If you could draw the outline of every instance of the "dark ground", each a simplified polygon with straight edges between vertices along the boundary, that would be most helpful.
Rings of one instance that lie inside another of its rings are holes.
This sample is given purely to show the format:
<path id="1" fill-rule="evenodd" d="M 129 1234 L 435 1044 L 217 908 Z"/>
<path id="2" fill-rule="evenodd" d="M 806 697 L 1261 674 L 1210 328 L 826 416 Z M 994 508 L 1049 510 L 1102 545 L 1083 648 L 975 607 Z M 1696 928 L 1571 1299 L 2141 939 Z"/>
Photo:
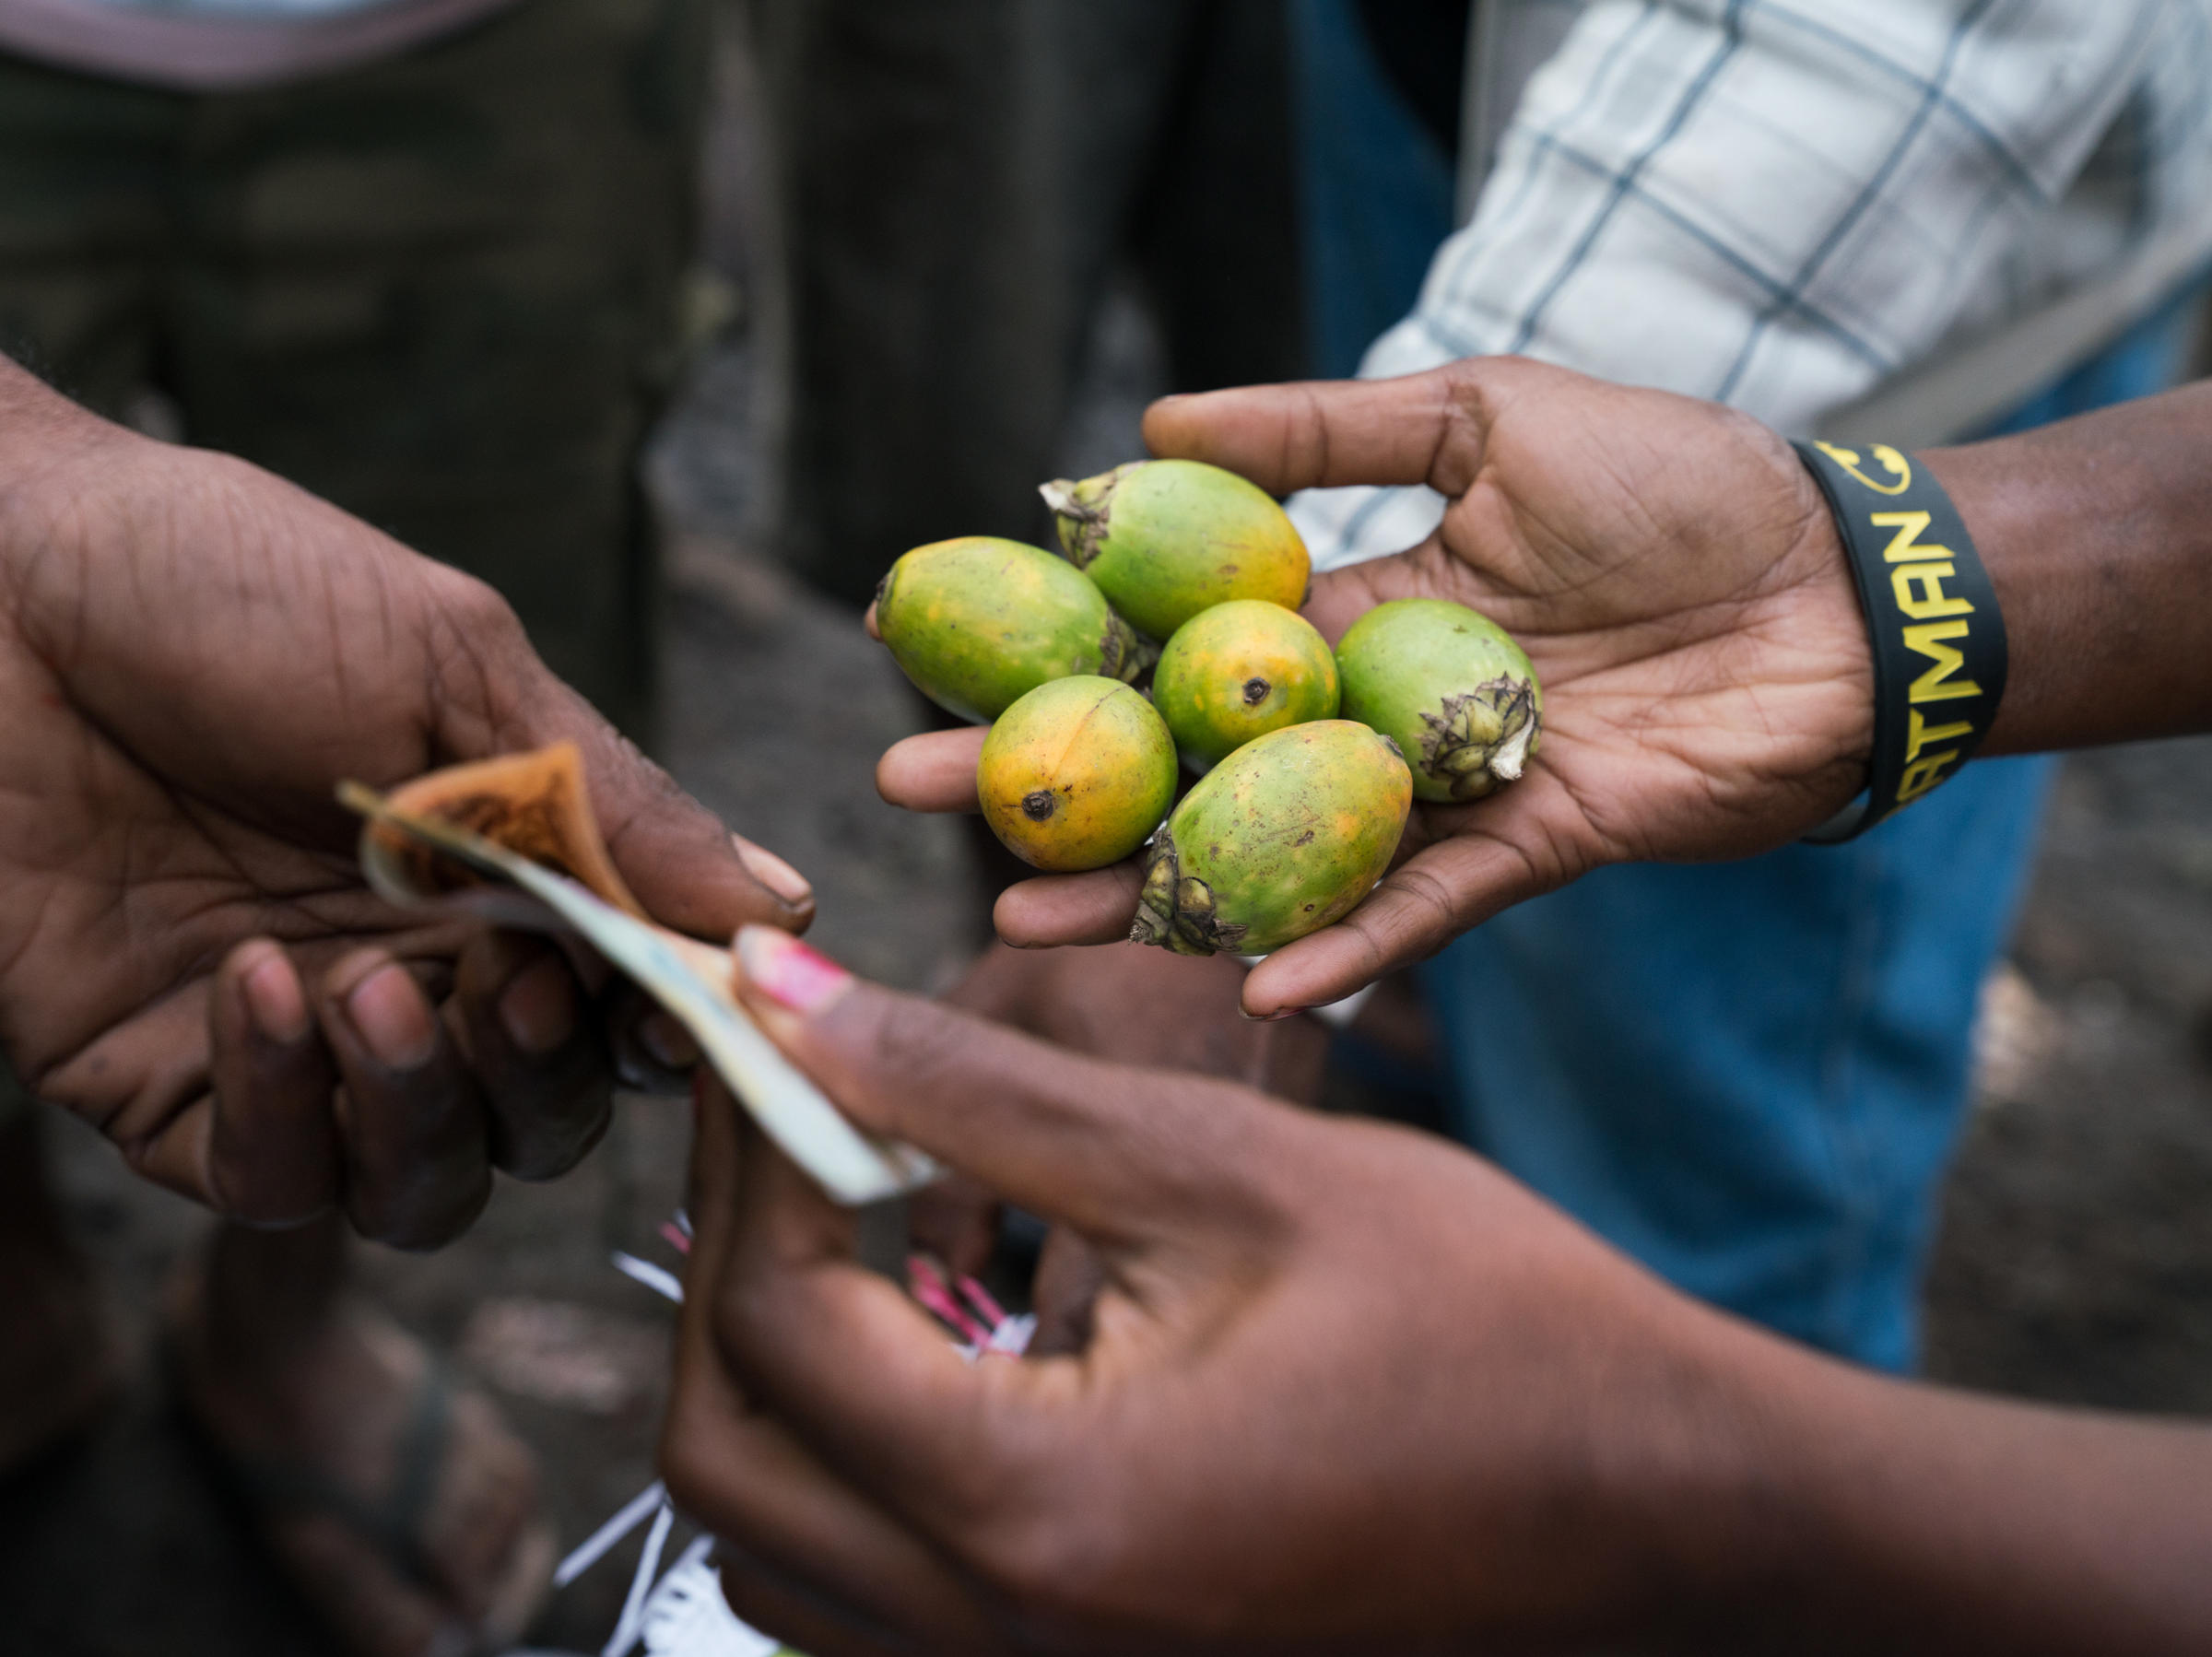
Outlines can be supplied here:
<path id="1" fill-rule="evenodd" d="M 2010 973 L 1991 994 L 1983 1095 L 1947 1194 L 1946 1223 L 1928 1289 L 1930 1369 L 1940 1378 L 2024 1394 L 2167 1412 L 2212 1414 L 2212 740 L 2100 753 L 2066 762 Z M 786 853 L 818 883 L 822 946 L 865 974 L 916 989 L 940 986 L 963 958 L 982 913 L 956 825 L 894 813 L 874 795 L 870 767 L 884 745 L 918 723 L 897 671 L 846 615 L 744 556 L 760 499 L 745 351 L 733 344 L 712 356 L 656 458 L 656 484 L 677 526 L 668 630 L 667 756 L 677 776 L 743 832 Z M 163 1271 L 205 1228 L 197 1212 L 131 1179 L 90 1131 L 56 1121 L 53 1146 L 73 1220 L 101 1263 L 140 1378 L 125 1404 L 88 1442 L 0 1487 L 0 1657 L 275 1657 L 332 1649 L 284 1592 L 168 1413 L 149 1350 L 151 1307 Z M 407 1325 L 458 1352 L 542 1457 L 549 1510 L 569 1546 L 650 1480 L 670 1309 L 607 1265 L 611 1247 L 676 1263 L 655 1232 L 678 1198 L 686 1138 L 679 1105 L 632 1099 L 606 1144 L 579 1174 L 553 1187 L 503 1185 L 477 1229 L 444 1253 L 422 1259 L 362 1248 L 360 1280 Z M 1101 325 L 1100 366 L 1067 447 L 1075 476 L 1134 453 L 1134 415 L 1154 373 L 1142 322 L 1120 304 Z M 554 1600 L 532 1637 L 541 1645 L 596 1651 L 614 1623 L 636 1541 Z"/>

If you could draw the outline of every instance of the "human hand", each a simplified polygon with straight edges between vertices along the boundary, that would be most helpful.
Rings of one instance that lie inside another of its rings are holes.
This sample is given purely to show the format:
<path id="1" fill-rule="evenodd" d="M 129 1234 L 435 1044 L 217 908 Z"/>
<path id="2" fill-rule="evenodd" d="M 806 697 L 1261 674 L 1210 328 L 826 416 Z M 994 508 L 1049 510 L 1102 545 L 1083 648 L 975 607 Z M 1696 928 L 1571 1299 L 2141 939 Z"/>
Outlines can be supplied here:
<path id="1" fill-rule="evenodd" d="M 0 479 L 0 1038 L 28 1087 L 96 1122 L 145 1175 L 245 1221 L 294 1222 L 338 1203 L 364 1234 L 415 1247 L 450 1239 L 482 1207 L 494 1164 L 528 1178 L 559 1173 L 589 1149 L 608 1119 L 612 1061 L 599 984 L 549 943 L 400 914 L 367 892 L 352 857 L 356 825 L 332 800 L 341 778 L 387 786 L 445 764 L 572 738 L 582 751 L 596 816 L 623 877 L 659 920 L 718 940 L 747 920 L 803 927 L 812 900 L 796 872 L 732 837 L 543 666 L 507 605 L 487 588 L 241 461 L 152 442 L 97 419 L 0 363 L 0 429 L 7 433 L 7 475 Z"/>
<path id="2" fill-rule="evenodd" d="M 947 1004 L 1076 1052 L 1132 1064 L 1233 1079 L 1283 1099 L 1312 1105 L 1321 1093 L 1330 1033 L 1312 1018 L 1256 1022 L 1241 1016 L 1239 1005 L 1245 968 L 1231 956 L 1188 957 L 1125 943 L 1101 947 L 1018 950 L 999 943 L 985 949 L 943 999 Z M 995 1196 L 971 1180 L 955 1175 L 930 1185 L 910 1198 L 909 1224 L 915 1241 L 964 1273 L 981 1272 L 995 1241 L 1000 1205 Z M 1063 1231 L 1047 1241 L 1056 1265 L 1081 1252 L 1077 1240 Z"/>
<path id="3" fill-rule="evenodd" d="M 1318 1097 L 1328 1031 L 1312 1018 L 1262 1023 L 1241 1016 L 1240 1000 L 1247 969 L 1232 956 L 1190 957 L 1124 943 L 1101 947 L 1020 950 L 996 944 L 980 955 L 944 1001 L 1058 1046 L 1123 1064 L 1185 1072 L 1237 1081 L 1279 1098 L 1310 1104 Z"/>
<path id="4" fill-rule="evenodd" d="M 902 1138 L 1079 1236 L 1097 1266 L 1077 1306 L 1040 1285 L 1041 1319 L 1081 1333 L 1066 1356 L 964 1364 L 924 1313 L 853 1259 L 853 1225 L 715 1094 L 700 1108 L 689 1211 L 697 1226 L 663 1463 L 677 1501 L 724 1538 L 724 1586 L 738 1614 L 812 1652 L 1432 1649 L 1490 1638 L 1551 1645 L 1694 1621 L 1729 1559 L 1756 1557 L 1752 1421 L 1771 1422 L 1801 1357 L 1677 1296 L 1471 1155 L 1407 1130 L 1302 1112 L 1230 1083 L 1107 1064 L 835 973 L 757 929 L 740 935 L 747 1007 L 858 1123 Z"/>
<path id="5" fill-rule="evenodd" d="M 1787 843 L 1831 816 L 1862 784 L 1872 735 L 1870 653 L 1853 582 L 1818 489 L 1783 441 L 1741 414 L 1667 394 L 1619 387 L 1518 358 L 1477 358 L 1403 380 L 1259 387 L 1162 400 L 1146 417 L 1151 449 L 1228 466 L 1275 492 L 1345 484 L 1430 484 L 1450 501 L 1439 531 L 1412 551 L 1318 577 L 1306 613 L 1332 640 L 1363 611 L 1389 598 L 1436 596 L 1467 604 L 1503 625 L 1530 653 L 1545 692 L 1543 747 L 1523 781 L 1469 805 L 1416 805 L 1398 866 L 1346 921 L 1277 950 L 1248 978 L 1241 1004 L 1255 1017 L 1329 1002 L 1430 953 L 1496 911 L 1612 862 L 1741 857 Z M 994 918 L 1001 937 L 1018 946 L 1094 943 L 1126 935 L 1141 873 L 1129 863 L 1103 872 L 1029 879 L 1000 896 Z M 979 731 L 911 737 L 884 755 L 877 781 L 887 799 L 918 810 L 971 810 Z"/>

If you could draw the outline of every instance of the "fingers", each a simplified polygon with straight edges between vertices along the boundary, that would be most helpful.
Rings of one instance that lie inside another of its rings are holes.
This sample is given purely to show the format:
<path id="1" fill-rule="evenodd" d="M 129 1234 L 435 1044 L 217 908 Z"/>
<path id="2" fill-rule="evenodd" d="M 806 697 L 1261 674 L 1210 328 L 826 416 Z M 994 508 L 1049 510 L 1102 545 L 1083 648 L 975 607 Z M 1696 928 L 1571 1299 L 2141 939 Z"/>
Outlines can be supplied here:
<path id="1" fill-rule="evenodd" d="M 209 1153 L 210 1200 L 229 1216 L 256 1226 L 304 1222 L 335 1202 L 342 1181 L 340 1148 L 330 1105 L 336 1075 L 314 1023 L 306 991 L 284 949 L 268 938 L 238 945 L 217 970 L 210 1012 L 214 1110 Z"/>
<path id="2" fill-rule="evenodd" d="M 1144 440 L 1154 453 L 1205 461 L 1241 474 L 1276 495 L 1316 486 L 1433 484 L 1448 494 L 1460 493 L 1478 459 L 1484 431 L 1483 394 L 1494 380 L 1510 375 L 1512 366 L 1477 358 L 1430 372 L 1382 381 L 1315 382 L 1251 387 L 1163 398 L 1148 407 L 1143 424 Z"/>
<path id="3" fill-rule="evenodd" d="M 446 1018 L 410 972 L 380 949 L 358 949 L 332 967 L 311 996 L 283 948 L 265 938 L 238 946 L 214 976 L 209 1011 L 211 1089 L 204 1102 L 181 1119 L 183 1138 L 203 1137 L 206 1198 L 228 1216 L 255 1225 L 294 1224 L 341 1200 L 358 1230 L 400 1247 L 435 1247 L 467 1227 L 488 1196 L 492 1164 L 525 1179 L 549 1179 L 572 1168 L 602 1136 L 611 1115 L 612 1080 L 604 1017 L 559 948 L 533 935 L 487 932 L 461 951 Z"/>
<path id="4" fill-rule="evenodd" d="M 1138 861 L 1131 860 L 1109 867 L 1075 875 L 1044 876 L 1022 881 L 1003 890 L 994 907 L 994 925 L 1001 940 L 1017 947 L 1032 948 L 1077 944 L 1103 944 L 1126 941 L 1136 912 L 1144 872 Z"/>
<path id="5" fill-rule="evenodd" d="M 742 1389 L 792 1426 L 841 1480 L 935 1531 L 1024 1504 L 1030 1470 L 1022 1460 L 1034 1433 L 994 1431 L 1004 1412 L 1025 1410 L 1037 1400 L 1037 1367 L 993 1361 L 971 1365 L 956 1352 L 939 1327 L 898 1287 L 854 1260 L 855 1220 L 758 1133 L 743 1123 L 735 1236 L 715 1302 L 715 1334 Z M 829 1491 L 817 1487 L 817 1524 L 859 1517 L 828 1503 Z M 881 1588 L 860 1576 L 840 1596 L 865 1605 Z M 755 1455 L 782 1462 L 788 1451 L 758 1440 Z M 929 1587 L 922 1579 L 899 1596 L 911 1601 Z M 851 1557 L 856 1536 L 843 1546 L 814 1551 Z"/>
<path id="6" fill-rule="evenodd" d="M 973 959 L 959 980 L 938 998 L 947 1004 L 997 1022 L 1034 1028 L 1030 1014 L 1041 986 L 1034 958 L 1000 943 L 988 946 Z"/>
<path id="7" fill-rule="evenodd" d="M 491 1188 L 486 1114 L 457 1047 L 422 990 L 406 970 L 380 950 L 360 949 L 342 958 L 317 989 L 317 1017 L 343 1082 L 337 1119 L 347 1168 L 346 1205 L 350 1220 L 363 1235 L 403 1248 L 434 1248 L 465 1229 L 487 1202 Z"/>
<path id="8" fill-rule="evenodd" d="M 954 1275 L 975 1275 L 986 1270 L 998 1239 L 1001 1206 L 996 1196 L 976 1182 L 958 1174 L 939 1179 L 912 1195 L 908 1201 L 908 1228 L 913 1245 L 934 1255 Z"/>
<path id="9" fill-rule="evenodd" d="M 469 942 L 458 962 L 454 997 L 467 1041 L 469 1068 L 485 1099 L 491 1161 L 520 1179 L 543 1181 L 568 1171 L 599 1141 L 611 1117 L 612 1091 L 608 1061 L 599 1027 L 567 956 L 546 939 L 508 932 L 488 932 Z"/>
<path id="10" fill-rule="evenodd" d="M 809 920 L 813 911 L 814 895 L 811 884 L 794 865 L 773 852 L 742 836 L 731 834 L 732 844 L 749 874 L 790 907 L 795 914 L 803 911 Z"/>
<path id="11" fill-rule="evenodd" d="M 1001 895 L 994 916 L 1001 938 L 1018 947 L 1118 941 L 1127 936 L 1142 879 L 1142 870 L 1134 861 L 1105 870 L 1078 875 L 1044 876 L 1018 883 Z M 975 778 L 985 730 L 975 728 L 926 733 L 901 740 L 884 753 L 877 767 L 877 786 L 885 801 L 910 810 L 936 813 L 971 812 L 978 809 Z"/>
<path id="12" fill-rule="evenodd" d="M 800 929 L 812 918 L 811 892 L 751 867 L 724 826 L 553 672 L 533 650 L 511 607 L 480 582 L 419 560 L 411 568 L 428 602 L 424 623 L 433 631 L 451 630 L 456 637 L 438 658 L 458 676 L 435 687 L 430 700 L 444 747 L 456 756 L 479 757 L 572 740 L 583 760 L 592 812 L 618 873 L 645 909 L 661 923 L 698 937 L 725 938 L 740 924 L 758 923 Z"/>
<path id="13" fill-rule="evenodd" d="M 664 1429 L 660 1460 L 672 1494 L 681 1507 L 704 1520 L 724 1542 L 724 1581 L 732 1604 L 747 1621 L 813 1651 L 865 1653 L 912 1649 L 911 1641 L 884 1639 L 886 1625 L 935 1627 L 975 1643 L 952 1642 L 947 1649 L 982 1650 L 981 1623 L 953 1574 L 902 1527 L 837 1476 L 777 1422 L 755 1410 L 726 1358 L 718 1324 L 743 1290 L 731 1267 L 742 1203 L 739 1181 L 741 1113 L 723 1090 L 702 1077 L 695 1089 L 695 1133 L 688 1207 L 696 1225 L 679 1325 L 674 1393 Z M 749 1159 L 773 1156 L 756 1134 L 741 1154 Z M 944 1342 L 923 1322 L 914 1338 L 942 1351 Z"/>
<path id="14" fill-rule="evenodd" d="M 919 1536 L 818 1459 L 780 1422 L 749 1407 L 724 1369 L 719 1345 L 704 1335 L 684 1337 L 663 1440 L 661 1466 L 674 1501 L 711 1527 L 737 1556 L 724 1567 L 732 1606 L 747 1620 L 809 1652 L 888 1652 L 917 1650 L 909 1629 L 926 1629 L 935 1638 L 921 1650 L 974 1651 L 998 1649 L 964 1583 Z M 926 1326 L 913 1338 L 937 1346 L 948 1362 L 959 1361 Z"/>
<path id="15" fill-rule="evenodd" d="M 1034 1275 L 1032 1296 L 1036 1322 L 1028 1353 L 1036 1357 L 1082 1352 L 1091 1344 L 1094 1308 L 1109 1279 L 1104 1259 L 1077 1234 L 1065 1227 L 1056 1227 L 1048 1234 Z"/>
<path id="16" fill-rule="evenodd" d="M 615 1073 L 623 1087 L 656 1094 L 680 1094 L 691 1085 L 693 1071 L 701 1057 L 697 1043 L 681 1023 L 644 990 L 625 978 L 616 978 L 604 993 L 605 1015 Z"/>
<path id="17" fill-rule="evenodd" d="M 1428 958 L 1463 933 L 1511 905 L 1556 888 L 1582 869 L 1565 839 L 1542 833 L 1536 796 L 1544 786 L 1534 777 L 1515 786 L 1531 791 L 1529 799 L 1500 799 L 1479 830 L 1470 829 L 1431 844 L 1393 871 L 1345 921 L 1273 951 L 1251 971 L 1243 987 L 1242 1008 L 1253 1017 L 1265 1018 L 1341 999 L 1390 972 Z"/>
<path id="18" fill-rule="evenodd" d="M 888 749 L 878 761 L 876 779 L 879 793 L 888 803 L 911 810 L 934 813 L 971 812 L 979 809 L 975 778 L 986 731 L 981 727 L 924 733 L 903 739 Z"/>
<path id="19" fill-rule="evenodd" d="M 777 1639 L 779 1651 L 805 1651 L 808 1657 L 909 1657 L 914 1647 L 904 1632 L 863 1626 L 852 1611 L 828 1604 L 822 1593 L 797 1583 L 732 1544 L 727 1535 L 718 1531 L 715 1558 L 724 1602 L 741 1621 Z"/>
<path id="20" fill-rule="evenodd" d="M 810 885 L 785 861 L 734 835 L 631 745 L 603 726 L 582 743 L 594 807 L 616 865 L 646 911 L 665 925 L 697 937 L 725 939 L 741 924 L 764 923 L 802 931 L 813 919 L 814 900 Z"/>
<path id="21" fill-rule="evenodd" d="M 1126 1239 L 1230 1198 L 1240 1124 L 1265 1103 L 1242 1089 L 1193 1076 L 1125 1068 L 1086 1058 L 939 1005 L 894 993 L 853 978 L 801 944 L 759 927 L 739 934 L 740 993 L 764 1028 L 861 1126 L 918 1145 L 1008 1200 L 1103 1239 Z"/>

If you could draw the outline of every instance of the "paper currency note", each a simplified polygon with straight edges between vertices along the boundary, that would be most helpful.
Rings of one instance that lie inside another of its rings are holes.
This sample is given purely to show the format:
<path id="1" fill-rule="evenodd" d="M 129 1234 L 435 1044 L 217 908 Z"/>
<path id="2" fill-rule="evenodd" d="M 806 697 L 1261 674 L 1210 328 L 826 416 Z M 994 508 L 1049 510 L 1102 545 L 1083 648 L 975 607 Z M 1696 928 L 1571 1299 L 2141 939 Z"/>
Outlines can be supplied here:
<path id="1" fill-rule="evenodd" d="M 927 1182 L 938 1170 L 921 1151 L 861 1133 L 759 1030 L 733 994 L 735 965 L 731 953 L 667 930 L 648 920 L 617 874 L 589 815 L 579 755 L 566 746 L 439 772 L 385 796 L 358 782 L 340 785 L 339 800 L 366 819 L 359 852 L 367 881 L 380 896 L 399 907 L 457 910 L 508 926 L 575 933 L 688 1029 L 710 1065 L 771 1138 L 837 1201 L 856 1205 L 891 1197 Z"/>

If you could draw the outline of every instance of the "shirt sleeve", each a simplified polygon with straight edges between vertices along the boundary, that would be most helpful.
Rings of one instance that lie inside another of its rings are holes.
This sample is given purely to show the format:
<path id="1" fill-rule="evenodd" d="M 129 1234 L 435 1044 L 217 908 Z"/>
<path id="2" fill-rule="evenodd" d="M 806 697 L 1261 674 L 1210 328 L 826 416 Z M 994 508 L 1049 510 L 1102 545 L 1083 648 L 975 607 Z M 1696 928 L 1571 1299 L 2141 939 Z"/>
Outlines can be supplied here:
<path id="1" fill-rule="evenodd" d="M 2136 0 L 1859 0 L 1849 7 L 1782 0 L 1602 1 L 1588 7 L 1559 51 L 1528 83 L 1470 221 L 1435 254 L 1414 311 L 1369 348 L 1362 377 L 1403 375 L 1477 353 L 1521 353 L 1607 378 L 1728 402 L 1794 435 L 1928 352 L 1988 288 L 2005 253 L 2064 197 L 2183 7 Z M 1428 489 L 1307 490 L 1291 507 L 1322 570 L 1407 547 L 1434 528 L 1442 502 Z"/>

